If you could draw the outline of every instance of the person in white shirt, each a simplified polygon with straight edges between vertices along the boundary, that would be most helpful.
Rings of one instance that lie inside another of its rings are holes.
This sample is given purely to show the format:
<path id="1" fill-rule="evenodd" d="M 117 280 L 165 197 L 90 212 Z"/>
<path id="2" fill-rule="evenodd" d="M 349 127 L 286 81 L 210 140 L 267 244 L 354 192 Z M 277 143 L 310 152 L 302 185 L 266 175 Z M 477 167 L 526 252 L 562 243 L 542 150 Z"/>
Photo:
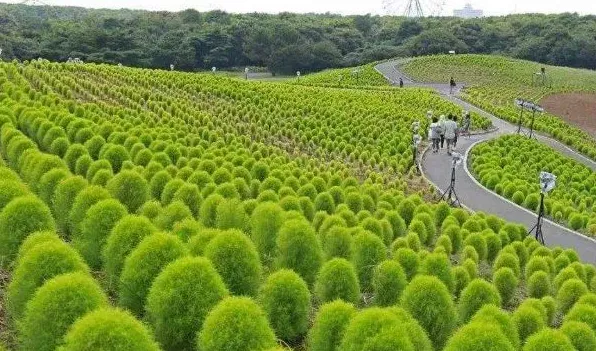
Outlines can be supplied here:
<path id="1" fill-rule="evenodd" d="M 450 114 L 448 119 L 445 121 L 444 134 L 445 138 L 447 141 L 447 154 L 450 155 L 454 146 L 455 142 L 456 135 L 458 127 L 456 122 L 454 120 L 453 116 Z"/>
<path id="2" fill-rule="evenodd" d="M 447 120 L 446 119 L 445 115 L 441 115 L 438 122 L 441 128 L 440 143 L 440 148 L 442 149 L 444 148 L 445 134 L 444 136 L 445 130 L 445 124 Z"/>
<path id="3" fill-rule="evenodd" d="M 432 152 L 436 154 L 439 150 L 439 146 L 441 134 L 442 131 L 440 125 L 439 125 L 437 117 L 433 117 L 429 129 L 429 135 L 432 142 Z"/>

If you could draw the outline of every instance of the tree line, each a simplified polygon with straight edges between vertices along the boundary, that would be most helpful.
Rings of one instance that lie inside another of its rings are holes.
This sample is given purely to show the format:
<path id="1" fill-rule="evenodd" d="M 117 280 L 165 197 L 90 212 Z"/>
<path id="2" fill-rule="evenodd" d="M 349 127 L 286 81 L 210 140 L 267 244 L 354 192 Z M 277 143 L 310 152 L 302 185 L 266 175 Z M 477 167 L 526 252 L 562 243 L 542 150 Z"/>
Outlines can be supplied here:
<path id="1" fill-rule="evenodd" d="M 209 69 L 214 66 L 221 69 L 240 68 L 247 66 L 266 67 L 274 73 L 287 74 L 297 71 L 310 72 L 332 67 L 351 66 L 387 58 L 426 55 L 448 52 L 498 54 L 556 65 L 596 69 L 596 16 L 580 16 L 576 14 L 541 15 L 535 14 L 515 15 L 466 20 L 449 17 L 424 18 L 416 20 L 400 17 L 363 15 L 355 16 L 343 16 L 330 14 L 232 14 L 220 11 L 202 12 L 191 10 L 173 13 L 130 10 L 100 10 L 71 7 L 58 7 L 0 4 L 0 44 L 3 59 L 29 60 L 40 57 L 55 61 L 65 61 L 70 57 L 92 62 L 100 62 L 150 68 L 167 68 L 173 63 L 177 69 L 190 71 Z"/>

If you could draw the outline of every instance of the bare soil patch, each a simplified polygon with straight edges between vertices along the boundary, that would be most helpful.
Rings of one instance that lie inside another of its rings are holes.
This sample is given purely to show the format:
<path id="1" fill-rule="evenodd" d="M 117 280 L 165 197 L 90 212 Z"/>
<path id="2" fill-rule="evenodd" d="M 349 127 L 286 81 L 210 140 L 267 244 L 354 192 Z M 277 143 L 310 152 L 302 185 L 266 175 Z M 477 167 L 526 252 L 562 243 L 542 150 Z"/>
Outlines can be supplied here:
<path id="1" fill-rule="evenodd" d="M 580 128 L 596 137 L 596 94 L 592 93 L 566 93 L 562 94 L 556 94 L 548 96 L 541 101 L 542 106 L 550 113 L 559 116 L 568 122 Z"/>

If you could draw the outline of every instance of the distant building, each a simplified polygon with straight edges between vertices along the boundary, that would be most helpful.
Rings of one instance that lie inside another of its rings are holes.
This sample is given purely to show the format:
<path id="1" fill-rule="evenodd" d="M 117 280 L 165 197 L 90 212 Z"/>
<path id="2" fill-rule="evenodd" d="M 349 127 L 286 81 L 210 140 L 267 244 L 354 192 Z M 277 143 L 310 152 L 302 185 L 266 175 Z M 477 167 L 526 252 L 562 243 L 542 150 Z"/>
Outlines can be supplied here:
<path id="1" fill-rule="evenodd" d="M 469 3 L 465 5 L 463 9 L 457 9 L 453 11 L 454 16 L 456 17 L 468 19 L 473 18 L 478 18 L 483 16 L 483 11 L 481 10 L 471 8 L 473 7 Z"/>

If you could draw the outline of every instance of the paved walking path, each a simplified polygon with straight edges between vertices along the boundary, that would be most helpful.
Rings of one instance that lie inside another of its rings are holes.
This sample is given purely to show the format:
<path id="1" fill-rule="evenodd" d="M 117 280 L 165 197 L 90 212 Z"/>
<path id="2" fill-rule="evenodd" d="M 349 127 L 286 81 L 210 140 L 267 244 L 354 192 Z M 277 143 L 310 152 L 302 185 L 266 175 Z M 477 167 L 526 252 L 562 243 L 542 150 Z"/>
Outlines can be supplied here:
<path id="1" fill-rule="evenodd" d="M 404 61 L 389 61 L 376 66 L 377 70 L 393 83 L 398 82 L 401 77 L 406 85 L 434 89 L 445 98 L 467 110 L 476 112 L 490 119 L 497 130 L 490 133 L 461 138 L 458 143 L 456 151 L 466 155 L 466 162 L 456 170 L 456 192 L 461 203 L 470 209 L 496 215 L 509 221 L 523 224 L 530 228 L 536 224 L 537 215 L 503 198 L 480 185 L 469 172 L 467 165 L 469 150 L 477 143 L 493 139 L 503 135 L 516 133 L 517 127 L 458 98 L 459 90 L 450 95 L 448 84 L 424 84 L 414 82 L 398 70 L 397 65 Z M 572 248 L 576 250 L 584 262 L 596 263 L 596 241 L 548 220 L 544 220 L 543 231 L 546 245 L 550 247 L 560 246 L 566 248 Z M 451 171 L 451 158 L 446 155 L 446 150 L 442 150 L 438 153 L 426 152 L 422 157 L 421 163 L 424 175 L 441 190 L 449 186 Z M 538 140 L 548 145 L 596 171 L 596 163 L 555 140 L 539 135 Z"/>

